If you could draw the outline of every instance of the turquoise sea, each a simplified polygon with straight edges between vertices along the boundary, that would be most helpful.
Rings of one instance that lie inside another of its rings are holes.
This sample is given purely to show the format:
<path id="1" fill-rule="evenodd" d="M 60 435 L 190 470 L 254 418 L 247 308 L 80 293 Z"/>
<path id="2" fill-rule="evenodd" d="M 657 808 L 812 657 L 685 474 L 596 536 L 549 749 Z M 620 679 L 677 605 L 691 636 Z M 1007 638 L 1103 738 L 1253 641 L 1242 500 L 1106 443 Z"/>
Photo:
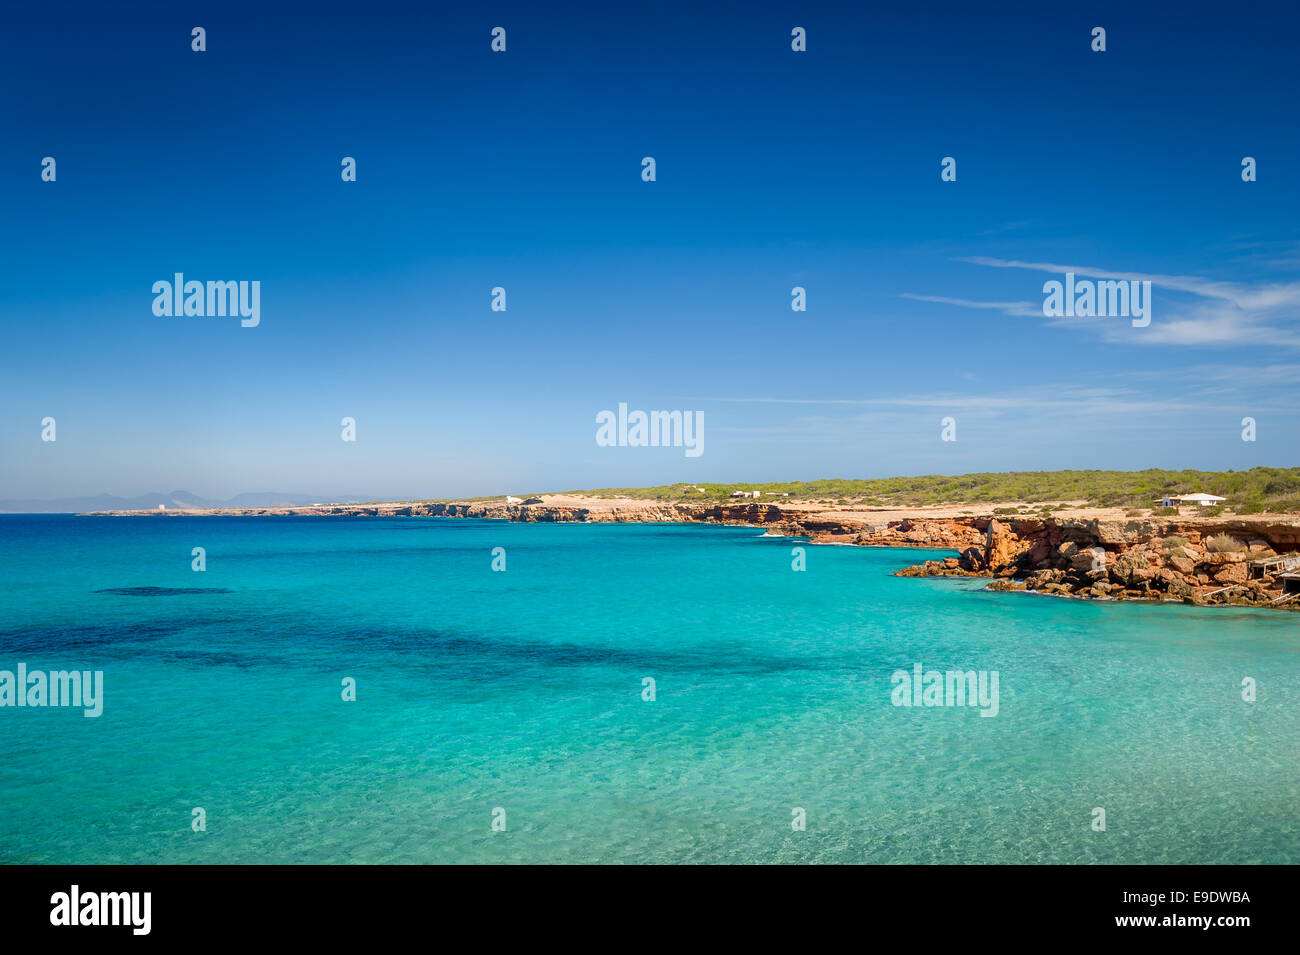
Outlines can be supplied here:
<path id="1" fill-rule="evenodd" d="M 104 714 L 93 720 L 72 709 L 0 707 L 0 861 L 11 863 L 833 862 L 838 863 L 1300 863 L 1300 614 L 1090 602 L 980 591 L 981 581 L 893 578 L 891 572 L 935 552 L 807 546 L 805 572 L 791 570 L 793 541 L 760 537 L 758 529 L 691 525 L 526 525 L 447 519 L 0 517 L 0 669 L 103 670 Z M 999 671 L 1000 712 L 989 719 L 973 707 L 894 707 L 892 672 L 927 668 Z M 190 570 L 194 546 L 206 548 L 207 571 Z M 1257 701 L 1242 701 L 1242 678 L 1257 680 Z M 206 810 L 207 831 L 191 831 L 193 808 Z M 343 678 L 356 679 L 357 701 L 342 701 Z M 506 572 L 491 571 L 494 547 L 505 548 Z M 1091 829 L 1095 807 L 1106 809 L 1106 832 Z M 806 811 L 806 832 L 791 828 L 794 809 Z M 505 810 L 505 831 L 492 831 L 494 809 Z M 642 700 L 645 677 L 655 679 L 655 700 Z"/>

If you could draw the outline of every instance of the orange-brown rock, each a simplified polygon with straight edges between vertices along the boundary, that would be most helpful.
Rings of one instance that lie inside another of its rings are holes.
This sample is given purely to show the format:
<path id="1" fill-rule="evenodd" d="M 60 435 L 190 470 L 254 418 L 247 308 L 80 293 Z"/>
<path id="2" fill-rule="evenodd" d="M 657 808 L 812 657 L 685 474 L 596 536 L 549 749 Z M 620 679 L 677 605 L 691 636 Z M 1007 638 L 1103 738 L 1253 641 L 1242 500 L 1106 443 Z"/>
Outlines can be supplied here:
<path id="1" fill-rule="evenodd" d="M 1097 598 L 1202 600 L 1210 593 L 1215 601 L 1294 609 L 1300 601 L 1272 603 L 1281 593 L 1281 582 L 1271 573 L 1251 573 L 1250 562 L 1273 556 L 1300 552 L 1300 520 L 1188 517 L 1125 519 L 1017 516 L 907 517 L 900 520 L 871 520 L 869 514 L 841 515 L 832 510 L 754 501 L 743 503 L 689 503 L 681 501 L 620 500 L 583 506 L 561 496 L 563 503 L 490 501 L 336 505 L 156 512 L 114 512 L 168 517 L 176 514 L 458 517 L 499 519 L 522 522 L 696 522 L 765 527 L 774 534 L 809 538 L 812 542 L 941 549 L 956 555 L 898 571 L 903 576 L 985 576 L 1007 581 L 1006 588 Z M 1219 553 L 1207 550 L 1206 543 L 1225 535 L 1242 542 L 1240 550 Z M 1181 540 L 1171 547 L 1170 536 Z"/>

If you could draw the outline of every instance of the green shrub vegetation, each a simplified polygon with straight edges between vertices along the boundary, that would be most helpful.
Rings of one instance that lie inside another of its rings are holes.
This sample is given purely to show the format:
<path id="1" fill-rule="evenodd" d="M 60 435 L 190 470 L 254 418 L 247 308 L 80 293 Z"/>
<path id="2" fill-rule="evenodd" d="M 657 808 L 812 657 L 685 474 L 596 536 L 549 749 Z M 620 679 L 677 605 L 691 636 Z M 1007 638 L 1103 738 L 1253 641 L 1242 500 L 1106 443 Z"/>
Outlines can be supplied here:
<path id="1" fill-rule="evenodd" d="M 804 500 L 850 500 L 867 507 L 993 503 L 1031 503 L 1081 501 L 1090 506 L 1148 508 L 1161 515 L 1173 515 L 1177 511 L 1153 506 L 1165 494 L 1209 493 L 1227 498 L 1227 510 L 1237 513 L 1300 513 L 1300 468 L 1257 467 L 1244 471 L 1161 470 L 1123 471 L 1085 470 L 985 473 L 949 476 L 933 475 L 862 480 L 838 479 L 761 483 L 703 484 L 704 492 L 684 491 L 682 484 L 643 488 L 612 488 L 576 492 L 602 497 L 628 497 L 644 499 L 716 501 L 726 499 L 734 490 L 760 490 L 764 501 L 784 494 Z"/>

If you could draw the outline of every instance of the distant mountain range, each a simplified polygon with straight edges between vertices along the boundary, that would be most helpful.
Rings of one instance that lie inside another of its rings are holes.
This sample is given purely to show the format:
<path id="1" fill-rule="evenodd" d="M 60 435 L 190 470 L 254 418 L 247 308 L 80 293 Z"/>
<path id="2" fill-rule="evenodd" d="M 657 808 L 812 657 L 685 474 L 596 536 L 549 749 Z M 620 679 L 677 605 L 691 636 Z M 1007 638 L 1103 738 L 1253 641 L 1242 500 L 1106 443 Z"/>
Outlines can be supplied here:
<path id="1" fill-rule="evenodd" d="M 361 499 L 353 497 L 341 498 L 327 498 L 301 493 L 262 492 L 241 494 L 224 501 L 204 498 L 187 491 L 179 490 L 168 493 L 152 493 L 129 498 L 105 494 L 93 496 L 40 500 L 30 499 L 0 500 L 0 513 L 77 513 L 89 511 L 157 509 L 160 504 L 170 508 L 261 507 L 305 505 L 316 503 L 350 503 Z"/>

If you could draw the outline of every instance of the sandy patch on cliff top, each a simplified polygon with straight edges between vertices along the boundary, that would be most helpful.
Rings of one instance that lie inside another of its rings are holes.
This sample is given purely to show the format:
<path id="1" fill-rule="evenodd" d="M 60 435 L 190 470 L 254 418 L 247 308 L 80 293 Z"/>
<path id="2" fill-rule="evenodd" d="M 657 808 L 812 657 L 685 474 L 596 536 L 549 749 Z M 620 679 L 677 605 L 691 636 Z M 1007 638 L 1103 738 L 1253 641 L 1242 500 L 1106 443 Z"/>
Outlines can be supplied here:
<path id="1" fill-rule="evenodd" d="M 858 505 L 833 505 L 821 501 L 774 497 L 754 499 L 731 499 L 721 502 L 683 496 L 667 502 L 637 498 L 603 498 L 572 494 L 546 494 L 539 497 L 548 506 L 583 508 L 598 513 L 618 511 L 623 513 L 654 509 L 673 505 L 774 506 L 784 510 L 811 512 L 814 517 L 880 524 L 905 520 L 946 519 L 995 516 L 1003 520 L 1038 517 L 1042 503 L 1027 504 L 1017 501 L 957 504 L 869 507 Z M 1157 519 L 1187 521 L 1202 519 L 1207 522 L 1221 523 L 1226 520 L 1295 522 L 1299 519 L 1293 514 L 1271 514 L 1235 515 L 1227 511 L 1218 517 L 1198 513 L 1196 508 L 1184 507 L 1178 515 L 1155 515 L 1147 508 L 1089 506 L 1083 501 L 1050 501 L 1052 518 L 1118 521 Z M 994 514 L 995 509 L 1014 509 L 1025 508 L 1019 513 Z M 1128 515 L 1133 509 L 1140 512 L 1134 516 Z"/>

